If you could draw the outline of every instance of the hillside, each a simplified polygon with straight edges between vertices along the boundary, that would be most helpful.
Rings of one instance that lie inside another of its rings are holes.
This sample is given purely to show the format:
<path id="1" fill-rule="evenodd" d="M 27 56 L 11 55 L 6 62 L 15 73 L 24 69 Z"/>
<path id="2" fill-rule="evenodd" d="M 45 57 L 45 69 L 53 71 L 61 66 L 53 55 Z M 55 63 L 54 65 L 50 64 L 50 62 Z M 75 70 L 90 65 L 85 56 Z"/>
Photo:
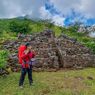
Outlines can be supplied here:
<path id="1" fill-rule="evenodd" d="M 57 37 L 61 35 L 62 34 L 64 34 L 68 36 L 69 37 L 77 39 L 79 42 L 83 44 L 89 48 L 93 50 L 94 54 L 95 52 L 95 38 L 92 38 L 88 36 L 88 33 L 80 32 L 78 32 L 78 27 L 77 25 L 73 26 L 73 25 L 69 27 L 62 27 L 56 26 L 52 23 L 49 22 L 51 21 L 45 20 L 40 20 L 34 21 L 36 20 L 23 19 L 19 18 L 16 18 L 12 19 L 1 19 L 0 22 L 0 37 L 1 41 L 0 43 L 5 40 L 13 39 L 13 40 L 17 39 L 17 37 L 18 33 L 10 30 L 10 26 L 11 22 L 13 22 L 18 23 L 16 24 L 22 23 L 23 26 L 23 23 L 28 23 L 29 25 L 29 31 L 24 33 L 29 34 L 31 34 L 41 32 L 45 29 L 48 28 L 53 31 L 55 32 L 55 34 Z M 21 32 L 23 31 L 18 31 Z"/>
<path id="2" fill-rule="evenodd" d="M 88 68 L 84 69 L 82 68 L 89 67 L 95 67 L 95 54 L 94 56 L 95 50 L 95 38 L 93 38 L 89 37 L 86 33 L 79 33 L 77 32 L 78 28 L 77 26 L 66 27 L 62 27 L 56 26 L 51 23 L 47 21 L 35 21 L 24 19 L 19 19 L 15 18 L 17 19 L 8 19 L 0 20 L 0 76 L 0 86 L 1 90 L 0 91 L 0 95 L 94 95 L 95 93 L 95 89 L 94 91 L 95 85 L 94 86 L 95 80 L 95 76 L 94 78 L 95 73 L 95 69 L 93 68 Z M 33 50 L 35 50 L 37 54 L 36 56 L 37 62 L 36 60 L 37 64 L 32 65 L 34 66 L 33 71 L 37 71 L 32 73 L 34 74 L 33 75 L 34 83 L 32 87 L 29 87 L 27 78 L 25 81 L 25 84 L 23 89 L 21 90 L 18 86 L 18 82 L 20 74 L 19 72 L 20 70 L 19 66 L 20 67 L 17 63 L 18 62 L 17 53 L 17 49 L 22 43 L 26 43 L 27 42 L 31 42 Z M 21 26 L 25 26 L 25 25 L 28 27 L 24 28 Z M 29 28 L 28 32 L 24 32 L 28 29 Z M 17 35 L 21 32 L 22 35 Z M 10 24 L 12 24 L 11 28 L 10 29 Z M 6 74 L 10 74 L 7 77 Z M 20 29 L 24 31 L 19 31 Z M 45 32 L 48 30 L 50 32 Z M 27 26 L 28 23 L 29 26 Z M 11 30 L 13 29 L 14 31 Z"/>
<path id="3" fill-rule="evenodd" d="M 33 34 L 31 33 L 39 32 L 43 31 L 46 27 L 50 27 L 49 28 L 54 30 L 56 33 L 56 35 L 60 35 L 61 31 L 58 26 L 55 26 L 52 24 L 47 20 L 38 20 L 38 21 L 26 19 L 15 18 L 13 19 L 1 19 L 0 22 L 0 34 L 1 32 L 0 38 L 2 38 L 6 37 L 6 39 L 9 38 L 7 39 L 15 38 L 17 35 L 17 33 L 13 31 L 10 30 L 10 26 L 11 22 L 22 23 L 29 23 L 29 25 L 30 31 L 27 33 Z M 21 32 L 23 31 L 18 31 Z"/>

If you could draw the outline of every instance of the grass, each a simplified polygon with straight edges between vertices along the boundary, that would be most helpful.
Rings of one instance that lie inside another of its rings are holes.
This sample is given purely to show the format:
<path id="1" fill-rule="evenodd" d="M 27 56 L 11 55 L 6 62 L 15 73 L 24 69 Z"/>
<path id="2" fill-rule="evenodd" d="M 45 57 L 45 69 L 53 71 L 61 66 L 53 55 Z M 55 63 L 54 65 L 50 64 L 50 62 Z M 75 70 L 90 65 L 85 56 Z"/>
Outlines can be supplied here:
<path id="1" fill-rule="evenodd" d="M 14 33 L 11 32 L 3 31 L 0 36 L 0 40 L 16 40 L 17 38 L 17 33 L 12 32 Z"/>
<path id="2" fill-rule="evenodd" d="M 33 72 L 34 86 L 30 87 L 29 86 L 27 77 L 26 76 L 24 87 L 25 88 L 21 89 L 18 86 L 18 84 L 20 73 L 13 73 L 6 77 L 1 77 L 0 80 L 0 95 L 95 95 L 95 68 L 87 68 L 89 69 L 79 70 L 67 70 L 69 71 L 65 70 L 56 72 Z M 92 77 L 92 79 L 91 79 L 87 77 Z"/>

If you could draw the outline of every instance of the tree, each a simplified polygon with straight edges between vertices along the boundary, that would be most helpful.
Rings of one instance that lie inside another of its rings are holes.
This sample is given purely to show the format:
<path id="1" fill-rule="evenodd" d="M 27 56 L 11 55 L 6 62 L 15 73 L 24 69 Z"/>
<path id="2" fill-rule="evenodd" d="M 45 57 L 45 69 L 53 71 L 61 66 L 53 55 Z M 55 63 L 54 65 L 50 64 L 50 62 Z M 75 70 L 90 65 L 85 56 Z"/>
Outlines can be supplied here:
<path id="1" fill-rule="evenodd" d="M 17 32 L 17 33 L 21 32 L 22 33 L 26 33 L 30 31 L 29 22 L 27 20 L 23 20 L 17 21 L 13 20 L 15 21 L 10 22 L 10 30 L 13 32 Z"/>

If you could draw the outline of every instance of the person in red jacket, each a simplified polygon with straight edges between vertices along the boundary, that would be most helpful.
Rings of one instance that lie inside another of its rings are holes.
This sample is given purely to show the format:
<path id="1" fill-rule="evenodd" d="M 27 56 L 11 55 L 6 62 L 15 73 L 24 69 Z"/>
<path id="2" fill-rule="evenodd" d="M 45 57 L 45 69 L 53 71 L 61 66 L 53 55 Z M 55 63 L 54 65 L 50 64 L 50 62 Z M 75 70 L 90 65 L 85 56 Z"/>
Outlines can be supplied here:
<path id="1" fill-rule="evenodd" d="M 35 54 L 35 53 L 31 51 L 32 46 L 30 45 L 32 44 L 28 43 L 25 45 L 25 50 L 21 53 L 20 54 L 20 62 L 22 69 L 21 70 L 21 74 L 19 82 L 19 85 L 22 89 L 24 81 L 26 73 L 28 73 L 29 84 L 32 85 L 33 81 L 32 76 L 32 63 L 31 59 L 34 58 Z"/>

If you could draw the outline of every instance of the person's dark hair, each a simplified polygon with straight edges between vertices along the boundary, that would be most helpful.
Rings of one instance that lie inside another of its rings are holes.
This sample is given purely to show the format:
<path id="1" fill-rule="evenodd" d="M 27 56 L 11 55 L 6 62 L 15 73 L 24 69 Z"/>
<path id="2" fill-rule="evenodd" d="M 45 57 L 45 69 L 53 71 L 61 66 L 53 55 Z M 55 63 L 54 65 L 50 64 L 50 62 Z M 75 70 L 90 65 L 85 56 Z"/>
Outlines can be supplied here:
<path id="1" fill-rule="evenodd" d="M 26 43 L 25 46 L 27 47 L 32 45 L 30 43 Z"/>

